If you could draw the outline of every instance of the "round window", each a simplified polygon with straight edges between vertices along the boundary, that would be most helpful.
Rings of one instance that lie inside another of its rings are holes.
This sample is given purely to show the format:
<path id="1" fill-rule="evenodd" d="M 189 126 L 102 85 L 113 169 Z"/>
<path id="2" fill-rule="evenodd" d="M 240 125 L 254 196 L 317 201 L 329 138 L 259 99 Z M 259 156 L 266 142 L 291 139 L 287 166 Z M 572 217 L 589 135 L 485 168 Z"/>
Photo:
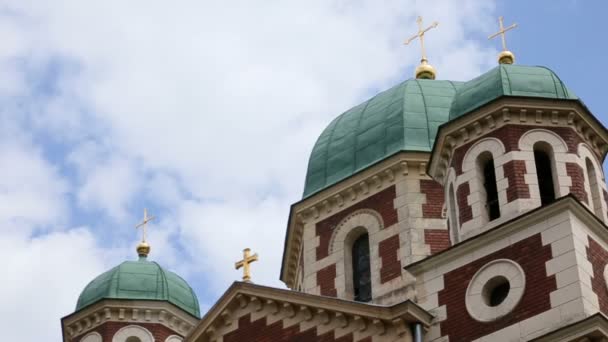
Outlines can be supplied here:
<path id="1" fill-rule="evenodd" d="M 479 269 L 475 274 L 470 281 L 467 289 L 465 301 L 467 310 L 472 317 L 478 321 L 487 322 L 495 320 L 508 314 L 516 307 L 524 293 L 525 285 L 525 276 L 523 271 L 519 265 L 511 260 L 505 259 L 501 259 L 490 262 Z"/>

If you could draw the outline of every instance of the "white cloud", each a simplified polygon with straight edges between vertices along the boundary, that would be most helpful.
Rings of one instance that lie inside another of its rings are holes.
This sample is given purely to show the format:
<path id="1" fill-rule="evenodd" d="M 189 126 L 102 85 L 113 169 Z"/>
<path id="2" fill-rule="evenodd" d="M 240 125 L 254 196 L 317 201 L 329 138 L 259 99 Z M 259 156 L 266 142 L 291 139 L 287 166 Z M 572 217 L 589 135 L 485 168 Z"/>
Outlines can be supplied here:
<path id="1" fill-rule="evenodd" d="M 415 16 L 422 13 L 427 23 L 438 19 L 440 26 L 427 36 L 428 57 L 442 78 L 461 79 L 472 78 L 495 63 L 495 50 L 470 38 L 485 35 L 493 21 L 493 1 L 435 1 L 431 7 L 425 2 L 391 0 L 329 1 L 193 1 L 177 4 L 143 1 L 52 1 L 12 0 L 4 3 L 6 18 L 0 22 L 0 37 L 14 37 L 0 48 L 0 75 L 11 84 L 0 86 L 1 99 L 19 116 L 17 127 L 61 145 L 52 157 L 72 177 L 66 182 L 55 167 L 31 167 L 47 171 L 31 176 L 40 182 L 13 186 L 13 213 L 22 213 L 30 223 L 58 222 L 81 208 L 103 214 L 100 220 L 130 221 L 135 204 L 161 207 L 161 221 L 151 228 L 154 259 L 179 271 L 192 274 L 210 272 L 206 282 L 215 295 L 240 274 L 231 270 L 243 247 L 250 247 L 262 257 L 253 273 L 259 283 L 277 285 L 289 205 L 300 198 L 309 153 L 319 133 L 332 118 L 371 95 L 369 90 L 386 88 L 410 76 L 419 57 L 419 46 L 402 47 L 402 41 L 416 31 Z M 39 305 L 67 307 L 76 301 L 70 294 L 48 298 Z M 50 311 L 41 329 L 54 337 L 61 318 Z M 66 210 L 63 196 L 67 182 L 78 206 Z M 42 161 L 42 147 L 16 153 L 25 165 L 28 154 Z M 50 89 L 40 96 L 28 83 L 37 78 Z M 48 247 L 61 260 L 70 260 L 58 243 Z M 92 274 L 81 273 L 64 281 L 81 282 Z M 190 261 L 182 262 L 179 249 L 189 250 Z M 77 241 L 91 237 L 81 232 L 72 237 Z M 29 174 L 15 171 L 16 183 Z M 23 250 L 36 243 L 24 239 Z M 61 274 L 60 266 L 45 265 Z M 105 233 L 95 230 L 96 238 Z"/>
<path id="2" fill-rule="evenodd" d="M 0 282 L 0 312 L 4 334 L 3 339 L 10 341 L 36 341 L 61 340 L 61 327 L 59 319 L 73 312 L 78 296 L 87 283 L 102 272 L 112 261 L 117 262 L 112 256 L 99 250 L 91 233 L 86 228 L 70 229 L 69 232 L 55 232 L 32 239 L 4 232 L 0 241 L 0 258 L 4 261 L 2 282 Z"/>

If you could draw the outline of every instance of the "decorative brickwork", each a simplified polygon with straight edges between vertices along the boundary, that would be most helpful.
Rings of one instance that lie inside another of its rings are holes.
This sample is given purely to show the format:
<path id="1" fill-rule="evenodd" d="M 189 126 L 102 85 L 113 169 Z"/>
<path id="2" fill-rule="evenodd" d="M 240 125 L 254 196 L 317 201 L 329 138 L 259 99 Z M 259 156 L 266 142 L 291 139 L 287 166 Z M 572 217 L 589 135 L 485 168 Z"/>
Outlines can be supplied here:
<path id="1" fill-rule="evenodd" d="M 431 250 L 431 255 L 442 251 L 450 247 L 449 231 L 445 229 L 426 229 L 425 232 L 425 243 L 429 245 Z"/>
<path id="2" fill-rule="evenodd" d="M 252 322 L 249 314 L 238 319 L 238 329 L 225 335 L 222 340 L 225 342 L 240 342 L 244 341 L 253 342 L 343 342 L 353 342 L 354 340 L 352 333 L 335 339 L 333 330 L 318 336 L 316 327 L 301 332 L 298 324 L 285 328 L 282 321 L 278 321 L 268 326 L 265 317 Z M 362 342 L 372 342 L 371 336 L 359 341 Z"/>
<path id="3" fill-rule="evenodd" d="M 540 233 L 525 239 L 464 266 L 444 274 L 444 289 L 439 292 L 439 306 L 445 305 L 448 319 L 440 323 L 441 336 L 449 336 L 450 341 L 471 341 L 551 309 L 550 293 L 557 289 L 556 280 L 554 275 L 547 277 L 545 263 L 552 258 L 551 245 L 543 246 Z M 510 259 L 518 263 L 523 269 L 525 273 L 527 286 L 520 302 L 511 313 L 493 322 L 483 323 L 475 320 L 468 314 L 465 304 L 465 293 L 470 280 L 479 269 L 490 261 L 503 258 Z"/>
<path id="4" fill-rule="evenodd" d="M 381 283 L 385 283 L 400 276 L 401 274 L 401 264 L 398 258 L 399 240 L 399 235 L 395 235 L 391 237 L 384 240 L 379 243 L 379 256 L 382 261 L 382 266 L 380 272 Z"/>
<path id="5" fill-rule="evenodd" d="M 461 146 L 456 149 L 452 158 L 452 162 L 451 166 L 456 170 L 456 174 L 459 175 L 463 174 L 462 167 L 463 159 L 470 147 L 478 141 L 482 139 L 491 137 L 500 140 L 503 144 L 505 148 L 505 153 L 519 150 L 519 142 L 523 134 L 530 130 L 541 128 L 555 133 L 561 137 L 567 144 L 569 153 L 577 154 L 578 144 L 582 142 L 582 140 L 573 128 L 563 127 L 544 127 L 524 125 L 506 125 L 489 133 L 471 141 L 466 144 Z"/>
<path id="6" fill-rule="evenodd" d="M 324 296 L 328 296 L 335 297 L 337 296 L 337 292 L 335 287 L 336 269 L 336 265 L 332 264 L 322 269 L 317 272 L 317 285 L 320 286 L 320 294 Z"/>
<path id="7" fill-rule="evenodd" d="M 420 185 L 421 193 L 426 194 L 426 203 L 422 204 L 423 216 L 425 218 L 435 218 L 439 219 L 443 218 L 442 215 L 442 211 L 445 199 L 444 190 L 442 186 L 437 182 L 433 180 L 421 180 Z"/>
<path id="8" fill-rule="evenodd" d="M 567 174 L 571 179 L 572 184 L 570 188 L 570 192 L 581 202 L 588 203 L 588 196 L 585 189 L 585 181 L 584 172 L 582 168 L 578 164 L 574 163 L 566 163 L 566 168 Z"/>
<path id="9" fill-rule="evenodd" d="M 103 341 L 112 341 L 113 336 L 121 329 L 127 326 L 133 325 L 140 326 L 148 330 L 154 337 L 155 341 L 164 341 L 171 335 L 182 335 L 161 324 L 149 323 L 120 322 L 107 322 L 102 324 L 93 330 L 88 331 L 71 339 L 70 342 L 78 342 L 85 335 L 95 331 L 102 336 Z"/>
<path id="10" fill-rule="evenodd" d="M 608 314 L 608 290 L 606 281 L 604 277 L 604 272 L 605 268 L 608 263 L 608 252 L 592 238 L 588 236 L 589 245 L 586 250 L 588 259 L 592 265 L 594 275 L 591 279 L 592 290 L 594 291 L 598 298 L 601 313 Z"/>
<path id="11" fill-rule="evenodd" d="M 391 186 L 367 198 L 321 221 L 316 224 L 316 234 L 320 239 L 320 243 L 316 250 L 316 256 L 317 260 L 321 260 L 329 255 L 329 244 L 333 230 L 337 226 L 340 221 L 353 212 L 360 209 L 371 209 L 376 211 L 382 216 L 385 228 L 397 223 L 397 212 L 394 208 L 393 202 L 396 196 L 395 186 Z"/>
<path id="12" fill-rule="evenodd" d="M 470 194 L 470 186 L 468 182 L 460 185 L 457 190 L 457 199 L 459 211 L 459 218 L 460 224 L 470 221 L 473 217 L 472 209 L 468 202 L 468 197 Z"/>
<path id="13" fill-rule="evenodd" d="M 508 187 L 506 191 L 507 197 L 507 201 L 511 202 L 517 199 L 526 199 L 530 198 L 530 194 L 529 187 L 525 182 L 524 175 L 527 173 L 525 161 L 519 160 L 513 160 L 504 164 L 503 167 L 505 176 L 508 180 Z"/>

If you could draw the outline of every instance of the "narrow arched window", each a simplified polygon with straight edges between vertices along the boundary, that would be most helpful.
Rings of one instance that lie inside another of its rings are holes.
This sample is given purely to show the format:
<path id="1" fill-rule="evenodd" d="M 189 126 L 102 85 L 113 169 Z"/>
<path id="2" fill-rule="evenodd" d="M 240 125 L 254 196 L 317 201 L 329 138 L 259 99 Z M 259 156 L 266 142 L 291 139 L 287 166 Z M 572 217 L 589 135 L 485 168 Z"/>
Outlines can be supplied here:
<path id="1" fill-rule="evenodd" d="M 369 240 L 368 234 L 363 234 L 353 243 L 352 252 L 353 285 L 354 295 L 354 301 L 369 302 L 371 299 L 371 272 L 370 263 Z"/>
<path id="2" fill-rule="evenodd" d="M 534 156 L 537 174 L 539 189 L 541 200 L 541 205 L 546 205 L 554 202 L 556 198 L 555 194 L 555 190 L 553 170 L 553 165 L 550 155 L 551 157 L 553 151 L 550 145 L 544 142 L 539 142 L 534 145 Z"/>
<path id="3" fill-rule="evenodd" d="M 586 157 L 586 166 L 590 189 L 591 191 L 591 202 L 590 204 L 594 212 L 597 216 L 602 217 L 602 212 L 601 199 L 599 189 L 599 185 L 597 181 L 597 176 L 596 171 L 590 159 Z"/>
<path id="4" fill-rule="evenodd" d="M 495 169 L 494 162 L 492 154 L 488 152 L 483 152 L 478 158 L 482 175 L 482 181 L 485 192 L 485 204 L 489 222 L 500 217 L 500 210 L 497 187 Z"/>
<path id="5" fill-rule="evenodd" d="M 448 193 L 449 199 L 449 215 L 448 219 L 452 245 L 459 242 L 459 227 L 456 209 L 456 205 L 454 189 L 453 184 L 450 184 Z"/>

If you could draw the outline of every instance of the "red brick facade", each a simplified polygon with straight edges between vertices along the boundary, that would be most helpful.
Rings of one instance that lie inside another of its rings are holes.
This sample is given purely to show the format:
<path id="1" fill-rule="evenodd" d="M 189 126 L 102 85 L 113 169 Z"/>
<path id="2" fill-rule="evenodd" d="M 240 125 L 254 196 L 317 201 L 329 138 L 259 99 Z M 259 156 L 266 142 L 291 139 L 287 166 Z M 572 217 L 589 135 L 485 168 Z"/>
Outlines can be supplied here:
<path id="1" fill-rule="evenodd" d="M 265 317 L 252 322 L 250 315 L 246 315 L 238 319 L 238 329 L 229 333 L 223 337 L 223 342 L 241 342 L 245 341 L 250 342 L 353 342 L 354 340 L 352 333 L 335 339 L 333 330 L 318 336 L 316 327 L 301 332 L 298 324 L 283 329 L 283 321 L 278 321 L 268 325 Z M 360 341 L 362 342 L 372 342 L 371 336 L 367 338 Z"/>
<path id="2" fill-rule="evenodd" d="M 447 316 L 449 319 L 440 323 L 441 336 L 449 336 L 450 341 L 471 341 L 551 309 L 550 295 L 557 287 L 554 275 L 546 277 L 545 263 L 552 258 L 551 247 L 542 245 L 541 236 L 537 234 L 452 271 L 444 275 L 444 289 L 439 292 L 439 305 L 446 305 Z M 518 263 L 525 272 L 527 287 L 520 302 L 509 315 L 489 323 L 483 323 L 474 319 L 469 315 L 465 305 L 465 298 L 467 286 L 475 273 L 483 266 L 491 261 L 504 258 L 510 259 Z"/>
<path id="3" fill-rule="evenodd" d="M 335 287 L 336 269 L 336 265 L 332 264 L 322 269 L 317 272 L 317 284 L 320 288 L 320 294 L 324 296 L 328 296 L 337 297 L 337 292 Z"/>
<path id="4" fill-rule="evenodd" d="M 320 239 L 320 243 L 316 250 L 316 254 L 317 260 L 321 260 L 329 255 L 329 244 L 333 231 L 340 222 L 350 214 L 359 209 L 373 209 L 381 215 L 385 228 L 397 223 L 397 212 L 394 208 L 394 200 L 396 196 L 395 186 L 392 186 L 353 205 L 321 221 L 316 224 L 316 234 Z"/>
<path id="5" fill-rule="evenodd" d="M 456 170 L 456 174 L 459 175 L 463 174 L 462 167 L 463 158 L 471 146 L 480 140 L 487 138 L 495 138 L 501 141 L 505 148 L 505 153 L 519 150 L 519 142 L 524 133 L 530 130 L 542 128 L 542 129 L 552 131 L 561 137 L 567 145 L 569 153 L 577 153 L 578 144 L 582 142 L 581 138 L 574 129 L 566 127 L 542 127 L 526 125 L 505 125 L 464 145 L 457 148 L 454 153 L 451 166 Z"/>
<path id="6" fill-rule="evenodd" d="M 567 174 L 571 179 L 572 184 L 570 188 L 570 192 L 581 202 L 588 203 L 588 196 L 585 189 L 585 183 L 584 172 L 582 168 L 578 164 L 574 163 L 566 163 L 566 168 Z"/>
<path id="7" fill-rule="evenodd" d="M 459 220 L 460 224 L 470 221 L 473 217 L 472 209 L 468 202 L 468 197 L 470 194 L 470 186 L 468 182 L 462 184 L 458 187 L 456 196 L 459 210 Z"/>
<path id="8" fill-rule="evenodd" d="M 163 325 L 154 323 L 144 323 L 122 322 L 107 322 L 94 329 L 71 339 L 71 342 L 77 342 L 86 335 L 92 332 L 96 332 L 100 334 L 104 342 L 110 342 L 115 334 L 124 327 L 132 325 L 140 326 L 148 330 L 154 337 L 155 341 L 165 341 L 169 336 L 174 335 L 183 336 Z"/>
<path id="9" fill-rule="evenodd" d="M 526 184 L 524 176 L 526 173 L 526 166 L 525 161 L 519 160 L 513 160 L 504 164 L 503 168 L 505 176 L 508 180 L 508 187 L 506 193 L 508 202 L 511 202 L 517 199 L 530 198 L 529 186 Z"/>
<path id="10" fill-rule="evenodd" d="M 401 264 L 398 258 L 399 240 L 399 235 L 395 235 L 391 237 L 384 240 L 379 243 L 379 256 L 382 262 L 382 266 L 380 270 L 380 277 L 381 283 L 385 283 L 400 276 L 401 274 Z"/>
<path id="11" fill-rule="evenodd" d="M 435 218 L 439 219 L 443 218 L 442 215 L 442 211 L 444 204 L 445 199 L 444 190 L 442 186 L 437 182 L 433 180 L 421 180 L 420 185 L 421 193 L 426 194 L 426 203 L 422 205 L 423 217 L 426 218 Z"/>
<path id="12" fill-rule="evenodd" d="M 608 290 L 606 282 L 604 278 L 604 270 L 608 262 L 608 251 L 607 251 L 593 239 L 588 237 L 589 245 L 586 250 L 587 258 L 592 265 L 594 275 L 591 280 L 592 289 L 597 296 L 599 301 L 600 311 L 605 314 L 608 314 Z"/>
<path id="13" fill-rule="evenodd" d="M 445 229 L 428 229 L 424 231 L 425 233 L 425 244 L 431 245 L 430 246 L 431 255 L 442 251 L 450 247 L 449 231 Z"/>

